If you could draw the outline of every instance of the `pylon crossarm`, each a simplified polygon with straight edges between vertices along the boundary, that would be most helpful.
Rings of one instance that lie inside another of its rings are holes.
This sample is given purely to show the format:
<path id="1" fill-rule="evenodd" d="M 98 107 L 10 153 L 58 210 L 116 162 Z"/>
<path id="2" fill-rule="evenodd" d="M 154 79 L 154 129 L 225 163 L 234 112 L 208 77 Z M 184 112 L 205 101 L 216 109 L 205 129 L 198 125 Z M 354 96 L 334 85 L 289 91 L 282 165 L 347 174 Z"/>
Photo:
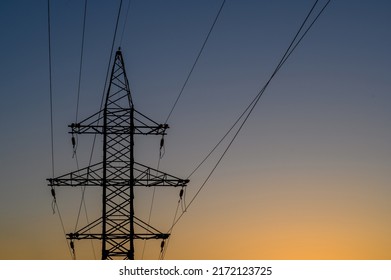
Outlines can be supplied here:
<path id="1" fill-rule="evenodd" d="M 168 124 L 159 124 L 143 114 L 136 110 L 134 110 L 135 115 L 134 113 L 135 129 L 134 134 L 151 135 L 166 135 L 166 131 L 169 127 Z"/>
<path id="2" fill-rule="evenodd" d="M 146 231 L 150 234 L 164 234 L 158 230 L 147 223 L 136 217 L 134 217 L 134 223 Z"/>
<path id="3" fill-rule="evenodd" d="M 66 238 L 70 240 L 82 240 L 87 239 L 102 240 L 102 234 L 100 233 L 92 234 L 94 233 L 88 234 L 76 234 L 72 233 L 66 235 Z M 140 233 L 135 233 L 133 237 L 133 239 L 149 240 L 150 239 L 167 239 L 170 235 L 171 234 L 165 233 L 160 234 Z M 108 234 L 107 236 L 106 234 L 106 239 L 110 240 L 123 239 L 128 239 L 132 237 L 128 234 Z"/>
<path id="4" fill-rule="evenodd" d="M 103 186 L 102 170 L 103 168 L 103 163 L 101 162 L 90 166 L 74 171 L 58 177 L 47 179 L 49 182 L 48 186 L 70 186 L 74 187 L 81 186 Z M 153 186 L 168 187 L 186 187 L 189 182 L 189 179 L 181 179 L 145 165 L 135 162 L 134 167 L 135 176 L 134 179 L 134 186 L 144 186 L 149 187 Z M 122 175 L 115 178 L 106 179 L 107 186 L 127 186 L 131 184 L 131 178 L 127 174 L 121 173 L 117 174 Z M 118 169 L 119 171 L 123 168 L 119 165 Z"/>
<path id="5" fill-rule="evenodd" d="M 134 167 L 135 175 L 135 186 L 145 186 L 149 187 L 154 186 L 164 186 L 181 187 L 185 187 L 189 181 L 188 179 L 181 179 L 158 170 L 144 165 L 143 164 L 135 163 Z"/>
<path id="6" fill-rule="evenodd" d="M 92 222 L 88 225 L 82 228 L 76 232 L 67 234 L 67 239 L 73 240 L 90 239 L 102 239 L 102 233 L 95 233 L 101 231 L 100 227 L 102 222 L 102 218 L 100 217 Z M 155 228 L 138 218 L 134 216 L 134 223 L 140 228 L 139 231 L 145 231 L 142 233 L 134 233 L 133 239 L 145 239 L 143 240 L 152 239 L 167 239 L 170 234 L 161 232 Z M 129 234 L 122 232 L 116 232 L 112 229 L 105 234 L 106 239 L 127 239 L 131 237 Z M 129 223 L 129 220 L 124 220 L 124 223 Z"/>
<path id="7" fill-rule="evenodd" d="M 74 187 L 79 186 L 102 186 L 102 178 L 101 171 L 103 167 L 101 162 L 78 170 L 77 170 L 55 178 L 51 178 L 47 179 L 49 182 L 48 186 L 70 186 Z"/>
<path id="8" fill-rule="evenodd" d="M 100 110 L 100 111 L 94 114 L 80 122 L 76 123 L 72 123 L 72 124 L 67 127 L 71 127 L 71 132 L 69 133 L 76 134 L 102 134 L 103 128 L 103 110 Z"/>
<path id="9" fill-rule="evenodd" d="M 166 130 L 170 127 L 166 124 L 160 124 L 154 121 L 148 117 L 138 111 L 133 109 L 134 111 L 134 131 L 133 131 L 135 135 L 166 135 Z M 69 125 L 72 130 L 68 133 L 75 134 L 103 134 L 103 128 L 104 108 L 98 112 L 85 119 L 80 122 Z M 107 129 L 106 133 L 111 134 L 130 134 L 132 127 L 126 122 L 120 122 L 123 120 L 127 120 L 131 116 L 131 112 L 132 108 L 112 108 L 107 114 L 108 117 L 116 117 L 119 121 L 120 125 L 107 125 Z"/>
<path id="10" fill-rule="evenodd" d="M 162 234 L 137 234 L 137 232 L 134 236 L 134 239 L 140 239 L 144 240 L 155 239 L 166 239 L 171 235 L 169 234 L 164 233 Z"/>
<path id="11" fill-rule="evenodd" d="M 70 233 L 66 235 L 68 239 L 77 239 L 75 240 L 82 239 L 86 239 L 86 237 L 91 236 L 101 236 L 101 229 L 102 217 L 98 218 L 89 224 L 85 226 L 76 232 L 74 233 Z M 91 233 L 94 232 L 100 232 L 99 234 L 97 233 Z"/>

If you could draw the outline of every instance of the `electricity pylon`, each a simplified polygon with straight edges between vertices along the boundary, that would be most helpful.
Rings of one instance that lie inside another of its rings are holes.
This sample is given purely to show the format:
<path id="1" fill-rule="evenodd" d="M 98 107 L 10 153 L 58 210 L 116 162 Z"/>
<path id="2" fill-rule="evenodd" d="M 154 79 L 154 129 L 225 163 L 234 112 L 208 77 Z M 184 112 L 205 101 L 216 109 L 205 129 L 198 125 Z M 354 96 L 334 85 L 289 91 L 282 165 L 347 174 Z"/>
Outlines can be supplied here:
<path id="1" fill-rule="evenodd" d="M 54 178 L 47 179 L 50 187 L 59 186 L 96 186 L 102 188 L 102 216 L 84 227 L 66 235 L 73 245 L 73 240 L 90 239 L 100 239 L 102 244 L 102 259 L 134 259 L 134 239 L 167 239 L 170 234 L 161 232 L 138 218 L 134 214 L 134 187 L 143 186 L 159 186 L 186 187 L 188 180 L 178 178 L 134 161 L 134 135 L 165 135 L 168 124 L 159 124 L 134 109 L 133 103 L 126 74 L 122 53 L 119 49 L 116 53 L 104 108 L 95 114 L 78 123 L 73 123 L 69 126 L 72 134 L 98 134 L 103 135 L 103 161 L 64 175 Z"/>

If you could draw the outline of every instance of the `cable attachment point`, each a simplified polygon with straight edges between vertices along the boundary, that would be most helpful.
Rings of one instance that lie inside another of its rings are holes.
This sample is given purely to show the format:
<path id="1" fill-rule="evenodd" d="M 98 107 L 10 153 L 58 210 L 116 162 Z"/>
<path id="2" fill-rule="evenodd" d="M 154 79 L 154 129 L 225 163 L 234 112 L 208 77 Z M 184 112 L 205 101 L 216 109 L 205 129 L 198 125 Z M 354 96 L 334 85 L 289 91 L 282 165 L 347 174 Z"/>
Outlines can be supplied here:
<path id="1" fill-rule="evenodd" d="M 157 134 L 165 135 L 166 134 L 166 130 L 169 129 L 169 125 L 167 124 L 160 124 L 158 125 L 158 129 L 157 133 L 158 132 Z"/>
<path id="2" fill-rule="evenodd" d="M 162 240 L 161 243 L 160 248 L 161 246 L 161 251 L 160 252 L 162 253 L 164 249 L 165 244 L 165 240 Z"/>
<path id="3" fill-rule="evenodd" d="M 72 158 L 74 158 L 76 154 L 77 146 L 77 142 L 73 132 L 72 131 L 72 136 L 71 140 L 73 149 L 73 153 Z"/>
<path id="4" fill-rule="evenodd" d="M 69 246 L 71 250 L 73 255 L 73 259 L 76 260 L 75 247 L 74 242 L 74 238 L 75 236 L 77 240 L 78 238 L 78 233 L 69 233 L 69 236 L 68 234 L 70 241 Z"/>
<path id="5" fill-rule="evenodd" d="M 162 137 L 160 141 L 159 157 L 161 159 L 162 159 L 165 153 L 164 135 L 162 135 Z"/>
<path id="6" fill-rule="evenodd" d="M 80 125 L 81 127 L 80 123 L 71 123 L 71 124 L 70 126 L 72 130 L 72 134 L 75 133 L 79 133 L 80 131 Z"/>
<path id="7" fill-rule="evenodd" d="M 72 138 L 72 143 L 73 149 L 75 149 L 76 143 L 75 137 L 73 135 Z"/>
<path id="8" fill-rule="evenodd" d="M 183 187 L 180 191 L 179 195 L 180 199 L 181 201 L 184 193 L 184 190 Z"/>
<path id="9" fill-rule="evenodd" d="M 70 243 L 70 248 L 71 248 L 74 260 L 76 260 L 75 248 L 73 240 L 71 240 Z"/>
<path id="10" fill-rule="evenodd" d="M 179 204 L 180 202 L 181 206 L 182 212 L 186 212 L 186 204 L 184 194 L 185 192 L 183 186 L 181 190 L 180 189 L 179 198 L 180 198 L 178 202 Z"/>
<path id="11" fill-rule="evenodd" d="M 54 215 L 55 213 L 56 199 L 56 195 L 55 190 L 52 185 L 51 187 L 51 194 L 53 198 L 52 203 L 52 209 Z"/>

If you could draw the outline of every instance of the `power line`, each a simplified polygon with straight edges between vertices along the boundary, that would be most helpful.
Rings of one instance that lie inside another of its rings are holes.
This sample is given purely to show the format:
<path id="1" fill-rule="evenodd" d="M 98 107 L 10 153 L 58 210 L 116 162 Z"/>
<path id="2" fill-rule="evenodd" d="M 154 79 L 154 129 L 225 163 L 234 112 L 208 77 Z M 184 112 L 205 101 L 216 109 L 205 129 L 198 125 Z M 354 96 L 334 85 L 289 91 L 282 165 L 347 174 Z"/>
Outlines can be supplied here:
<path id="1" fill-rule="evenodd" d="M 282 57 L 280 61 L 266 83 L 246 108 L 244 111 L 231 127 L 228 131 L 218 143 L 201 163 L 197 166 L 195 170 L 197 170 L 206 160 L 221 143 L 232 130 L 239 122 L 244 116 L 244 118 L 239 127 L 236 131 L 233 137 L 216 163 L 194 196 L 181 214 L 178 218 L 173 224 L 169 231 L 170 233 L 173 228 L 179 221 L 187 210 L 197 197 L 211 177 L 216 169 L 223 159 L 250 116 L 263 94 L 275 76 L 299 44 L 309 31 L 331 1 L 332 0 L 328 0 L 326 3 L 309 25 L 301 36 L 300 34 L 307 22 L 310 16 L 314 10 L 319 0 L 316 0 L 299 29 Z M 296 40 L 299 36 L 301 37 L 297 40 Z M 190 174 L 192 175 L 195 171 Z"/>
<path id="2" fill-rule="evenodd" d="M 48 0 L 47 4 L 48 12 L 47 10 L 48 18 L 48 44 L 49 74 L 49 91 L 50 113 L 50 120 L 51 142 L 51 158 L 52 176 L 54 177 L 55 164 L 54 157 L 54 137 L 53 116 L 53 100 L 52 79 L 52 62 L 51 41 L 51 28 L 50 7 L 50 0 Z"/>
<path id="3" fill-rule="evenodd" d="M 112 41 L 110 53 L 109 57 L 109 61 L 106 73 L 104 88 L 102 95 L 100 109 L 101 110 L 103 106 L 105 94 L 110 70 L 111 62 L 113 56 L 113 52 L 116 39 L 117 35 L 118 26 L 121 12 L 122 8 L 122 0 L 120 0 L 120 2 L 116 19 L 116 21 L 113 38 Z"/>
<path id="4" fill-rule="evenodd" d="M 83 27 L 82 28 L 81 50 L 80 56 L 79 73 L 78 85 L 77 96 L 75 123 L 79 122 L 78 121 L 79 102 L 80 98 L 80 90 L 81 86 L 82 70 L 83 61 L 84 49 L 84 44 L 86 20 L 87 10 L 87 4 L 88 0 L 85 0 L 84 5 Z M 76 133 L 76 141 L 73 135 L 72 136 L 73 151 L 76 162 L 77 168 L 78 171 L 79 169 L 79 164 L 76 152 L 77 148 L 78 140 L 78 136 Z M 80 204 L 78 213 L 75 226 L 75 230 L 76 230 L 81 212 L 82 206 L 84 202 L 85 189 L 86 188 L 82 189 L 82 198 Z"/>
<path id="5" fill-rule="evenodd" d="M 165 123 L 167 123 L 175 108 L 186 86 L 201 55 L 211 34 L 218 19 L 220 15 L 226 1 L 223 0 L 221 5 L 208 32 L 206 37 L 204 40 L 200 50 L 194 62 L 176 99 L 166 119 Z M 152 214 L 153 206 L 155 195 L 155 188 L 154 186 L 151 202 L 148 219 L 149 224 Z M 161 141 L 159 157 L 158 159 L 157 170 L 159 170 L 161 160 L 163 156 L 162 151 L 163 145 Z M 159 258 L 163 260 L 165 249 L 162 248 Z M 144 240 L 142 255 L 142 260 L 145 252 L 146 243 Z M 176 218 L 179 206 L 179 202 L 174 218 L 173 222 L 174 224 Z M 167 247 L 170 240 L 168 238 Z M 122 32 L 121 43 L 122 41 L 123 34 Z M 164 142 L 164 138 L 162 138 L 163 144 Z M 129 2 L 128 11 L 130 4 Z M 124 28 L 125 30 L 125 25 Z"/>
<path id="6" fill-rule="evenodd" d="M 123 39 L 125 31 L 128 18 L 131 5 L 131 0 L 129 0 L 128 3 L 127 9 L 126 13 L 123 27 L 120 40 L 119 46 L 123 45 L 122 44 Z"/>
<path id="7" fill-rule="evenodd" d="M 174 216 L 171 227 L 169 231 L 170 234 L 168 238 L 167 239 L 167 243 L 162 251 L 159 256 L 159 259 L 163 260 L 164 259 L 169 246 L 173 230 L 173 228 L 175 225 L 178 212 L 181 201 L 180 199 L 177 204 L 176 210 Z M 184 213 L 183 210 L 182 213 Z"/>
<path id="8" fill-rule="evenodd" d="M 50 0 L 47 0 L 47 12 L 48 18 L 47 16 L 48 32 L 48 53 L 49 59 L 48 57 L 49 65 L 49 90 L 50 112 L 50 120 L 51 142 L 51 160 L 52 176 L 54 177 L 55 164 L 54 155 L 54 136 L 53 113 L 53 89 L 52 84 L 53 86 L 52 79 L 52 61 L 51 38 L 51 11 Z M 51 186 L 51 193 L 53 197 L 53 212 L 56 208 L 61 225 L 65 237 L 66 232 L 61 214 L 57 201 L 56 202 L 55 190 L 53 186 Z M 72 251 L 67 241 L 66 243 L 68 248 L 72 258 Z"/>
<path id="9" fill-rule="evenodd" d="M 147 223 L 150 224 L 151 220 L 153 207 L 154 203 L 156 190 L 156 186 L 154 186 L 150 205 L 149 213 Z M 141 256 L 142 261 L 144 259 L 144 255 L 146 247 L 146 240 L 144 240 L 143 243 L 143 248 Z M 159 167 L 156 169 L 159 170 Z M 160 162 L 160 159 L 159 160 Z"/>
<path id="10" fill-rule="evenodd" d="M 190 71 L 187 76 L 183 85 L 166 119 L 165 123 L 167 123 L 171 116 L 183 92 L 198 61 L 203 51 L 210 36 L 219 17 L 226 1 L 227 0 L 223 0 L 221 5 L 218 11 L 206 37 L 196 58 L 192 66 Z"/>
<path id="11" fill-rule="evenodd" d="M 292 47 L 304 26 L 308 19 L 310 15 L 311 15 L 319 0 L 317 0 L 314 4 L 304 20 L 300 27 L 283 56 L 281 60 L 280 60 L 271 77 L 267 83 L 266 88 L 270 81 L 278 71 L 285 61 L 290 55 L 289 51 L 293 51 L 301 40 L 302 40 L 304 36 L 309 30 L 320 15 L 326 7 L 330 1 L 326 3 L 326 4 L 321 11 L 298 41 L 297 41 L 295 46 L 292 49 Z M 236 126 L 250 108 L 253 106 L 257 99 L 257 96 L 264 94 L 259 92 L 257 95 L 250 103 L 237 119 L 234 123 L 228 130 L 225 134 L 211 150 L 206 156 L 193 170 L 188 176 L 187 179 L 189 179 L 206 161 L 214 152 L 231 132 Z"/>
<path id="12" fill-rule="evenodd" d="M 81 47 L 80 56 L 79 73 L 77 93 L 76 111 L 75 122 L 76 124 L 78 121 L 79 110 L 80 96 L 81 88 L 82 72 L 84 52 L 85 34 L 87 14 L 87 8 L 88 0 L 85 0 L 84 4 L 83 21 L 82 30 Z M 86 188 L 85 186 L 80 189 L 82 193 L 78 212 L 75 224 L 75 231 L 76 231 L 79 221 L 82 209 L 84 209 L 85 214 L 87 222 L 89 223 L 89 220 L 87 208 L 85 201 L 85 194 Z M 77 170 L 79 170 L 79 163 L 77 155 L 78 136 L 77 133 L 75 138 L 72 134 L 73 154 L 76 162 Z M 91 239 L 91 244 L 93 252 L 94 258 L 96 258 L 95 250 Z M 75 254 L 73 258 L 76 258 Z"/>
<path id="13" fill-rule="evenodd" d="M 83 25 L 82 31 L 81 50 L 80 56 L 79 73 L 78 85 L 77 96 L 76 115 L 75 119 L 75 123 L 77 123 L 78 117 L 79 107 L 80 93 L 82 74 L 83 59 L 84 53 L 84 47 L 85 35 L 85 31 L 87 12 L 87 6 L 88 0 L 85 0 L 84 6 Z"/>

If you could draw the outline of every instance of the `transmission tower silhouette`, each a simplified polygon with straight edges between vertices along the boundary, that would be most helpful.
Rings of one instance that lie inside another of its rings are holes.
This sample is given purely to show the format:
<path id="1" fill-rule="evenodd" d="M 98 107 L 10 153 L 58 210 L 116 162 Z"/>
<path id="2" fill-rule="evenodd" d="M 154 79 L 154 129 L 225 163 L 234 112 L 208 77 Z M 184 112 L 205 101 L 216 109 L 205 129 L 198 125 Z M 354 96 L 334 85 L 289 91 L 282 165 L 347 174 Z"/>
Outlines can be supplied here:
<path id="1" fill-rule="evenodd" d="M 189 180 L 176 177 L 136 162 L 134 158 L 134 135 L 166 135 L 166 130 L 170 127 L 166 124 L 159 124 L 136 110 L 133 104 L 122 54 L 120 49 L 116 52 L 106 96 L 104 108 L 98 112 L 80 122 L 69 125 L 71 134 L 98 134 L 103 136 L 103 160 L 99 162 L 73 172 L 54 178 L 47 179 L 51 188 L 63 186 L 96 186 L 102 188 L 102 216 L 85 226 L 72 233 L 66 234 L 66 238 L 70 240 L 71 248 L 74 240 L 91 239 L 101 240 L 101 259 L 125 259 L 134 260 L 134 239 L 160 239 L 164 240 L 169 237 L 169 233 L 163 233 L 135 216 L 134 205 L 134 187 L 149 187 L 153 186 L 168 187 L 186 187 Z"/>

